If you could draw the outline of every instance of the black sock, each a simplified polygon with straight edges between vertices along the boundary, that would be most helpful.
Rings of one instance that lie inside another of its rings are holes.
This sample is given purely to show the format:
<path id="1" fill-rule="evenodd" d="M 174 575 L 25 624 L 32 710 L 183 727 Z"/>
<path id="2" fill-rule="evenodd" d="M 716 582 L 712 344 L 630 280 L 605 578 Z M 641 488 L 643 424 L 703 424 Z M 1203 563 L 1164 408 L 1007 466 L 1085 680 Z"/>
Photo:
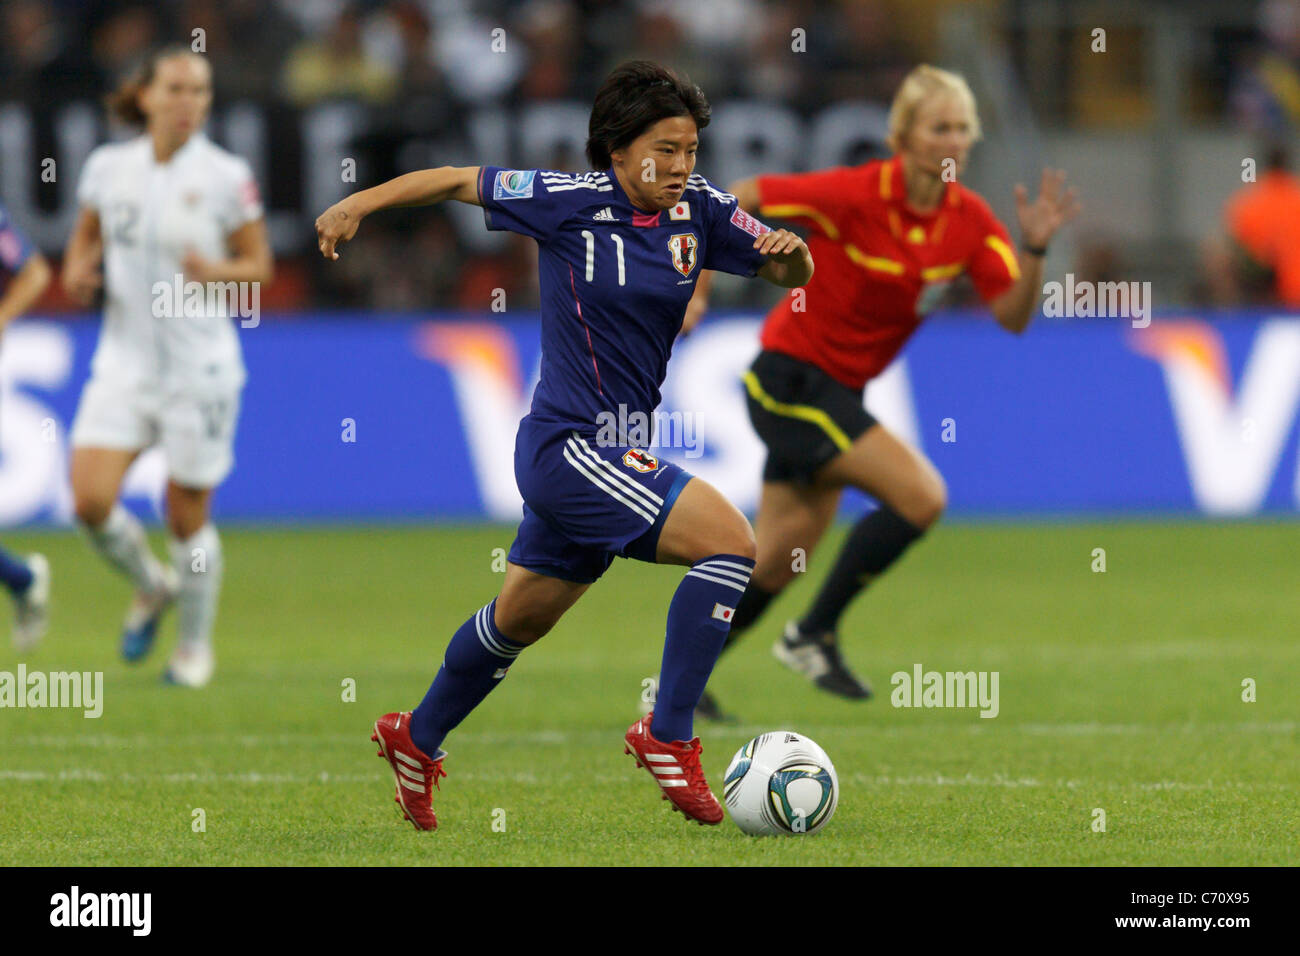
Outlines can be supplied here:
<path id="1" fill-rule="evenodd" d="M 833 568 L 823 584 L 807 615 L 799 623 L 800 630 L 807 635 L 836 631 L 839 620 L 848 604 L 865 586 L 863 575 L 878 575 L 891 565 L 924 530 L 916 527 L 883 505 L 858 521 L 849 533 Z"/>
<path id="2" fill-rule="evenodd" d="M 732 616 L 730 632 L 723 647 L 723 652 L 733 645 L 739 636 L 761 616 L 768 606 L 777 596 L 779 592 L 770 592 L 761 588 L 751 580 L 746 589 Z"/>

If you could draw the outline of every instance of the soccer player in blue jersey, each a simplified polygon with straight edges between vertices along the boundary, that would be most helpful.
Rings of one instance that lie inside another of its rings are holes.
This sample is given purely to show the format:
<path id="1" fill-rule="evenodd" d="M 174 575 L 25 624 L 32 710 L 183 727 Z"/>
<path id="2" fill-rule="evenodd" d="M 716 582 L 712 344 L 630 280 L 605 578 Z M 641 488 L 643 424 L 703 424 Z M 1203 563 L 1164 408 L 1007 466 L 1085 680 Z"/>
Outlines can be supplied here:
<path id="1" fill-rule="evenodd" d="M 0 205 L 0 282 L 4 291 L 0 295 L 0 337 L 9 322 L 26 312 L 41 295 L 51 280 L 51 269 L 44 258 L 12 223 L 4 208 Z M 0 547 L 0 582 L 16 602 L 12 636 L 13 644 L 20 651 L 30 650 L 42 637 L 47 627 L 50 580 L 50 569 L 47 559 L 39 553 L 20 558 Z"/>
<path id="2" fill-rule="evenodd" d="M 669 606 L 656 708 L 626 733 L 627 752 L 650 771 L 672 805 L 700 823 L 717 824 L 724 815 L 700 768 L 700 741 L 693 734 L 693 712 L 728 633 L 730 618 L 754 567 L 755 539 L 746 518 L 712 486 L 649 451 L 629 433 L 612 442 L 601 424 L 647 420 L 657 405 L 669 355 L 701 270 L 710 269 L 763 278 L 782 287 L 803 286 L 812 276 L 813 262 L 803 241 L 792 232 L 769 229 L 739 208 L 734 198 L 693 172 L 699 135 L 711 113 L 702 91 L 657 64 L 636 60 L 614 70 L 597 94 L 590 119 L 587 153 L 594 172 L 582 174 L 492 167 L 441 168 L 412 173 L 349 196 L 323 213 L 316 223 L 321 253 L 332 260 L 366 215 L 380 209 L 455 200 L 483 207 L 487 227 L 529 235 L 539 243 L 543 359 L 530 413 L 520 422 L 515 451 L 516 479 L 525 504 L 499 597 L 471 615 L 452 638 L 433 684 L 415 711 L 387 714 L 376 722 L 373 736 L 397 777 L 396 802 L 418 830 L 436 828 L 431 791 L 444 774 L 442 741 L 498 683 L 518 654 L 545 635 L 618 556 L 689 567 Z"/>

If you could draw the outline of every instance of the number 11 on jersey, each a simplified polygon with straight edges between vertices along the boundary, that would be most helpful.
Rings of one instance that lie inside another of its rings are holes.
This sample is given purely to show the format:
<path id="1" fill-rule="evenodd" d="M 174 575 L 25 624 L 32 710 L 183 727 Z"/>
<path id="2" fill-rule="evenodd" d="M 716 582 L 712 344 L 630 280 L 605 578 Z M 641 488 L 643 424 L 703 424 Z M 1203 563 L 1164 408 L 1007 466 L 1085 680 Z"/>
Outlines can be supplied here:
<path id="1" fill-rule="evenodd" d="M 594 280 L 595 235 L 589 230 L 582 230 L 581 233 L 586 241 L 585 279 L 589 282 Z M 610 238 L 615 243 L 616 251 L 618 278 L 618 285 L 625 286 L 625 279 L 624 246 L 622 237 L 615 233 L 611 233 Z"/>

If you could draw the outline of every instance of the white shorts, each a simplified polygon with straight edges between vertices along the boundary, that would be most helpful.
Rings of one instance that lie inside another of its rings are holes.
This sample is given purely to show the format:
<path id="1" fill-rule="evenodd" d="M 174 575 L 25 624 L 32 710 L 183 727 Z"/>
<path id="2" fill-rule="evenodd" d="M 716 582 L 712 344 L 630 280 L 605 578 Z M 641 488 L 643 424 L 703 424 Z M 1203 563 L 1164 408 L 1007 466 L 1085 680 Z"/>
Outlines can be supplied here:
<path id="1" fill-rule="evenodd" d="M 139 450 L 158 444 L 163 448 L 167 461 L 169 479 L 180 485 L 193 488 L 214 488 L 222 482 L 234 465 L 233 443 L 240 402 L 241 387 L 194 392 L 181 390 L 165 391 L 161 386 L 126 386 L 93 376 L 84 388 L 71 431 L 71 446 Z"/>

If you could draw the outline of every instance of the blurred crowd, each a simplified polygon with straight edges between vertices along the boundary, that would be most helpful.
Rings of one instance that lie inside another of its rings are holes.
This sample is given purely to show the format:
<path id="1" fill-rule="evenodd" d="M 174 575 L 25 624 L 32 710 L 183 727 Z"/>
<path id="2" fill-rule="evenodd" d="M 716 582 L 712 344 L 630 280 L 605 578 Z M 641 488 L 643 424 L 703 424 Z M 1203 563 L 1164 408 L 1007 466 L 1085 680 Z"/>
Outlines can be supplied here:
<path id="1" fill-rule="evenodd" d="M 917 54 L 899 35 L 893 3 L 870 0 L 836 3 L 758 0 L 487 0 L 152 0 L 7 0 L 3 4 L 1 79 L 6 99 L 41 101 L 86 95 L 107 85 L 156 44 L 188 38 L 199 27 L 214 66 L 218 100 L 248 97 L 306 106 L 338 96 L 375 106 L 448 110 L 539 100 L 589 97 L 609 69 L 626 59 L 640 57 L 673 62 L 717 99 L 745 96 L 776 97 L 799 109 L 842 98 L 886 99 Z M 817 68 L 807 69 L 789 55 L 790 33 L 798 25 L 815 37 Z M 503 30 L 492 56 L 483 56 L 482 37 Z"/>
<path id="2" fill-rule="evenodd" d="M 701 85 L 713 102 L 742 98 L 779 101 L 804 115 L 849 98 L 887 105 L 900 79 L 913 64 L 936 56 L 938 14 L 961 3 L 951 0 L 398 0 L 0 0 L 0 101 L 24 103 L 39 111 L 59 102 L 98 100 L 149 50 L 166 43 L 200 41 L 214 68 L 216 105 L 251 99 L 286 113 L 337 100 L 363 104 L 373 130 L 371 150 L 395 158 L 402 141 L 463 127 L 478 110 L 558 100 L 588 103 L 606 72 L 621 61 L 640 56 L 669 63 Z M 533 243 L 515 239 L 486 254 L 466 244 L 452 219 L 440 210 L 388 215 L 367 225 L 367 240 L 329 269 L 303 251 L 280 257 L 277 284 L 268 301 L 279 307 L 352 307 L 382 309 L 481 307 L 485 289 L 504 288 L 513 303 L 535 302 Z M 1205 37 L 1208 97 L 1220 118 L 1254 133 L 1288 137 L 1300 122 L 1300 0 L 1248 0 L 1245 16 Z M 1054 99 L 1031 87 L 1030 100 L 1037 112 L 1066 111 L 1045 121 L 1087 123 L 1087 114 L 1069 115 L 1069 96 Z M 1115 250 L 1088 251 L 1079 268 L 1103 278 L 1113 270 Z M 1003 8 L 1016 20 L 1039 0 L 963 0 L 979 8 Z M 808 57 L 790 56 L 794 28 L 807 30 Z M 1118 102 L 1091 96 L 1092 108 L 1115 117 Z M 492 55 L 483 55 L 485 36 L 493 38 Z"/>
<path id="3" fill-rule="evenodd" d="M 474 110 L 556 100 L 589 101 L 607 71 L 626 59 L 642 57 L 669 62 L 702 86 L 714 102 L 737 97 L 771 98 L 803 110 L 845 97 L 886 102 L 905 71 L 925 52 L 898 32 L 897 2 L 770 2 L 766 0 L 510 0 L 152 0 L 4 0 L 0 14 L 0 87 L 4 98 L 38 108 L 61 102 L 98 99 L 150 50 L 165 43 L 200 41 L 213 66 L 216 105 L 249 99 L 291 110 L 336 100 L 364 103 L 378 139 L 430 135 L 463 124 Z M 389 216 L 367 224 L 367 243 L 356 245 L 341 268 L 326 269 L 305 255 L 282 258 L 272 302 L 282 306 L 320 305 L 393 309 L 482 306 L 484 289 L 505 288 L 512 302 L 529 304 L 537 295 L 531 272 L 535 251 L 527 241 L 508 241 L 504 253 L 471 254 L 444 213 L 426 210 L 417 215 Z M 790 56 L 791 31 L 797 24 L 809 32 L 816 64 Z M 483 54 L 489 36 L 493 55 Z"/>

